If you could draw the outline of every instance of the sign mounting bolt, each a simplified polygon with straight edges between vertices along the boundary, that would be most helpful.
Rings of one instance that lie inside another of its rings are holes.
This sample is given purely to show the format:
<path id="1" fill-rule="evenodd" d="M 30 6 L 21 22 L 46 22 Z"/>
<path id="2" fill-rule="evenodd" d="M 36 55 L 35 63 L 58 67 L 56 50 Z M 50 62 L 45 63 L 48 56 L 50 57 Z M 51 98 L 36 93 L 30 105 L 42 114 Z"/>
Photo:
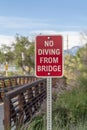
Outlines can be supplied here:
<path id="1" fill-rule="evenodd" d="M 51 37 L 48 37 L 48 41 L 50 38 Z"/>

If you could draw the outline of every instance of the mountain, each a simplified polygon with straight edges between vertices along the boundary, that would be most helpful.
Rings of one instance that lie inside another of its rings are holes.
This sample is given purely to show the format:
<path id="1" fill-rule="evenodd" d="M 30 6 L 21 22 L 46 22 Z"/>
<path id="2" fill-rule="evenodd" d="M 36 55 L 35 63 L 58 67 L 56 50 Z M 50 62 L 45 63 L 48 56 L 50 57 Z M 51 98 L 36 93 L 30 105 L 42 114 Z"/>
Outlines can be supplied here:
<path id="1" fill-rule="evenodd" d="M 69 51 L 65 50 L 64 51 L 64 55 L 69 54 L 75 56 L 77 52 L 79 49 L 80 48 L 82 47 L 79 46 L 75 46 L 70 49 L 67 50 Z"/>

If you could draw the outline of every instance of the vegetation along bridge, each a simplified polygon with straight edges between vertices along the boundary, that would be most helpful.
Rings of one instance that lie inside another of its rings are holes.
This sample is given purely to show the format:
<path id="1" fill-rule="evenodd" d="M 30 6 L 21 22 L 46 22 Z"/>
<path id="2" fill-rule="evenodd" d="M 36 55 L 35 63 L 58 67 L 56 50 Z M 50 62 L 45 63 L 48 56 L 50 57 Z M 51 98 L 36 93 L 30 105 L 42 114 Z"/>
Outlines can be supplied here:
<path id="1" fill-rule="evenodd" d="M 0 80 L 0 130 L 18 130 L 20 128 L 24 130 L 27 123 L 29 123 L 32 119 L 39 108 L 41 104 L 46 97 L 46 79 L 37 79 L 36 77 L 32 76 L 17 76 L 15 77 L 1 77 Z"/>

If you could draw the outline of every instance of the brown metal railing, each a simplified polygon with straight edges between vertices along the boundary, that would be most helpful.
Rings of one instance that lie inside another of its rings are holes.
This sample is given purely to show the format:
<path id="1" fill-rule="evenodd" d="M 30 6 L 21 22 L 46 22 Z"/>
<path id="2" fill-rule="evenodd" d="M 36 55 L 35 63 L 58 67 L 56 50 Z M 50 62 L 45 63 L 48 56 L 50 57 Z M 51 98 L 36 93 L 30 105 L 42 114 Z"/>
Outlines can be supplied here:
<path id="1" fill-rule="evenodd" d="M 33 83 L 22 85 L 19 87 L 6 93 L 5 92 L 4 103 L 4 128 L 5 130 L 9 130 L 13 129 L 18 130 L 24 125 L 31 120 L 33 116 L 39 108 L 41 104 L 46 97 L 46 79 L 40 79 L 38 80 L 33 82 Z"/>
<path id="2" fill-rule="evenodd" d="M 34 81 L 36 81 L 37 78 L 33 76 L 15 76 L 11 77 L 0 77 L 0 101 L 3 101 L 4 95 L 4 94 L 10 90 L 11 90 L 17 87 L 20 87 L 21 85 L 30 83 Z"/>

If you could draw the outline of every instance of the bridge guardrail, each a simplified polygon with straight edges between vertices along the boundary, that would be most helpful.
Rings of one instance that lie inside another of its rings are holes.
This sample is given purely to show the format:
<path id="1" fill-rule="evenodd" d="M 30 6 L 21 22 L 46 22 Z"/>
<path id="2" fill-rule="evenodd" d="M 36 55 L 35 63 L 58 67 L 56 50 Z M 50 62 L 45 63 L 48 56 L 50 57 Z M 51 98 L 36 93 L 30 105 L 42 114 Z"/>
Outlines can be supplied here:
<path id="1" fill-rule="evenodd" d="M 15 129 L 17 130 L 27 123 L 28 122 L 29 122 L 40 106 L 43 101 L 46 97 L 46 79 L 40 79 L 36 81 L 35 81 L 32 83 L 23 85 L 17 88 L 6 93 L 5 92 L 4 103 L 4 129 L 7 130 Z"/>

